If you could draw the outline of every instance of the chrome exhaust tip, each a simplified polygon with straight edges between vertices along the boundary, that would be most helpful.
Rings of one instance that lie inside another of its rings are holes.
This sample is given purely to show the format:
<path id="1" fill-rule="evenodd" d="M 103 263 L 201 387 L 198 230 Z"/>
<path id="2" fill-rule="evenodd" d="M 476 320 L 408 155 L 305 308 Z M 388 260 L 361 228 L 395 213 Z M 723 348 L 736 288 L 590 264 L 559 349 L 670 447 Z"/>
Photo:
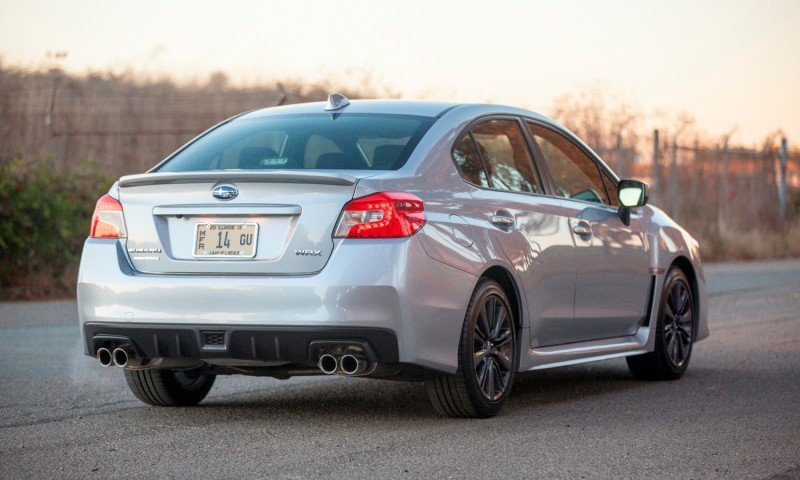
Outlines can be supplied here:
<path id="1" fill-rule="evenodd" d="M 96 357 L 102 367 L 110 367 L 113 363 L 112 353 L 106 348 L 99 348 L 96 353 Z"/>
<path id="2" fill-rule="evenodd" d="M 336 373 L 339 363 L 334 355 L 328 354 L 324 354 L 319 357 L 318 365 L 321 371 L 326 374 L 330 375 Z"/>
<path id="3" fill-rule="evenodd" d="M 368 369 L 368 362 L 362 357 L 350 354 L 340 357 L 340 366 L 343 373 L 347 375 L 355 375 L 363 373 Z"/>
<path id="4" fill-rule="evenodd" d="M 121 348 L 117 348 L 112 351 L 113 362 L 116 366 L 120 367 L 124 367 L 128 364 L 129 360 L 129 354 L 125 349 Z"/>

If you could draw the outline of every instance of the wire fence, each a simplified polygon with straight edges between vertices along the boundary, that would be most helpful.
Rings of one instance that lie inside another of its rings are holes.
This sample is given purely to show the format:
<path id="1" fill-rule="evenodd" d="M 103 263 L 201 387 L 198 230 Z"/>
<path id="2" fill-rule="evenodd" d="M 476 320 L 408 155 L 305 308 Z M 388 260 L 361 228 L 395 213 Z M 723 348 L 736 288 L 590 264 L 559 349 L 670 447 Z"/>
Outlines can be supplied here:
<path id="1" fill-rule="evenodd" d="M 243 111 L 283 104 L 325 99 L 328 90 L 321 85 L 281 84 L 252 88 L 232 88 L 224 80 L 196 86 L 177 86 L 169 81 L 155 82 L 138 81 L 130 76 L 91 75 L 84 77 L 68 76 L 59 71 L 33 72 L 0 68 L 0 160 L 22 155 L 32 159 L 51 155 L 55 168 L 70 169 L 85 159 L 93 159 L 109 173 L 120 175 L 144 171 L 199 133 L 222 120 Z M 347 92 L 355 98 L 368 92 Z"/>
<path id="2" fill-rule="evenodd" d="M 698 140 L 685 145 L 674 139 L 665 139 L 657 129 L 650 137 L 649 152 L 626 147 L 618 148 L 597 148 L 620 176 L 642 179 L 651 185 L 651 200 L 680 222 L 702 230 L 749 229 L 755 226 L 779 226 L 796 222 L 800 211 L 798 192 L 800 188 L 800 153 L 791 150 L 786 136 L 771 135 L 760 150 L 729 146 L 724 138 L 716 145 L 701 144 Z"/>
<path id="3" fill-rule="evenodd" d="M 253 88 L 233 88 L 222 78 L 197 86 L 179 86 L 167 81 L 138 81 L 129 76 L 93 75 L 78 77 L 65 75 L 59 71 L 35 72 L 5 69 L 0 64 L 0 161 L 21 156 L 29 160 L 51 155 L 54 168 L 69 171 L 86 159 L 94 159 L 105 172 L 114 176 L 144 171 L 206 128 L 236 113 L 272 105 L 324 99 L 328 92 L 324 85 L 282 84 Z M 800 215 L 800 150 L 793 148 L 783 134 L 771 134 L 760 149 L 730 145 L 726 138 L 714 141 L 700 139 L 687 141 L 676 133 L 654 131 L 623 139 L 620 132 L 629 119 L 603 133 L 601 121 L 590 121 L 595 132 L 582 132 L 582 125 L 572 126 L 568 111 L 561 120 L 589 142 L 621 177 L 638 178 L 651 184 L 651 200 L 697 236 L 707 239 L 711 245 L 751 240 L 737 232 L 765 231 L 778 235 L 786 229 L 797 228 Z M 375 95 L 368 86 L 361 91 L 346 91 L 353 98 Z M 795 250 L 778 245 L 770 256 L 787 256 Z"/>

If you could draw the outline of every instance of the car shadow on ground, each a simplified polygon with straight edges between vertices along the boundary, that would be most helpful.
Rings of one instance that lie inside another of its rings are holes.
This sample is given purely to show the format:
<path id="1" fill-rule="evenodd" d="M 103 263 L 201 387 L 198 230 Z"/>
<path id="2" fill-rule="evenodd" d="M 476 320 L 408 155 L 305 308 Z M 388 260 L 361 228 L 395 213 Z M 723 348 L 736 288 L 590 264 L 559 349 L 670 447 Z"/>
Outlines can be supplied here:
<path id="1" fill-rule="evenodd" d="M 634 379 L 623 362 L 614 361 L 606 363 L 591 364 L 522 373 L 516 376 L 512 394 L 509 405 L 513 408 L 525 408 L 569 402 L 618 392 L 639 387 L 643 383 Z"/>
<path id="2" fill-rule="evenodd" d="M 196 409 L 146 409 L 147 415 L 162 415 L 184 420 L 191 424 L 195 416 L 204 423 L 209 421 L 209 413 L 213 416 L 213 423 L 244 419 L 256 422 L 267 422 L 271 419 L 307 418 L 310 414 L 333 422 L 341 421 L 348 422 L 371 421 L 383 418 L 395 418 L 410 422 L 438 417 L 428 400 L 423 384 L 380 380 L 324 377 L 320 379 L 310 379 L 302 383 L 284 384 L 272 381 L 268 387 L 254 389 L 248 392 L 226 393 L 210 397 Z M 518 413 L 557 404 L 572 403 L 638 388 L 644 388 L 652 382 L 641 382 L 632 378 L 624 363 L 608 362 L 527 373 L 517 375 L 509 403 L 501 414 Z M 614 402 L 610 402 L 607 408 L 615 409 Z"/>

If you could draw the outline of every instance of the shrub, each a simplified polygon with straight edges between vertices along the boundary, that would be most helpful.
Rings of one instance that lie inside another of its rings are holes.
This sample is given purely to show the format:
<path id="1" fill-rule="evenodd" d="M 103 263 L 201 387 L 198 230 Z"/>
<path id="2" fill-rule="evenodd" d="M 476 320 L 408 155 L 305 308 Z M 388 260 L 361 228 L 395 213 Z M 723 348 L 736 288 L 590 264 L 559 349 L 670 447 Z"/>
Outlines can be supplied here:
<path id="1" fill-rule="evenodd" d="M 85 161 L 69 172 L 54 169 L 49 158 L 31 162 L 18 157 L 0 160 L 0 243 L 0 299 L 21 299 L 47 297 L 61 297 L 74 295 L 77 271 L 82 244 L 88 233 L 89 223 L 96 200 L 114 181 L 99 170 L 94 162 Z"/>

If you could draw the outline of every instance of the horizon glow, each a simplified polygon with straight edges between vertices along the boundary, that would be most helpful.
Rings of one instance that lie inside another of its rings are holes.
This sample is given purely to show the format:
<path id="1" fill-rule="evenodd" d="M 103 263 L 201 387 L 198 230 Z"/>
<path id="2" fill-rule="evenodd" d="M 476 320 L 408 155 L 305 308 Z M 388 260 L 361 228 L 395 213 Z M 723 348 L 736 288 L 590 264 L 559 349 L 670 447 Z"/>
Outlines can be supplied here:
<path id="1" fill-rule="evenodd" d="M 757 143 L 779 128 L 800 142 L 800 54 L 800 1 L 780 0 L 761 2 L 709 0 L 693 2 L 684 0 L 656 4 L 634 1 L 498 2 L 374 2 L 349 1 L 265 2 L 246 0 L 224 4 L 210 1 L 136 2 L 76 0 L 72 2 L 0 0 L 0 58 L 4 65 L 40 69 L 54 64 L 72 73 L 130 69 L 145 76 L 168 76 L 180 82 L 204 77 L 223 70 L 236 86 L 269 83 L 290 77 L 310 82 L 328 78 L 347 86 L 370 73 L 375 83 L 407 97 L 512 104 L 548 113 L 556 96 L 599 82 L 649 116 L 687 112 L 696 119 L 696 128 L 717 137 L 739 126 L 732 140 L 738 143 Z M 68 51 L 67 58 L 57 61 L 45 58 L 46 51 Z"/>

